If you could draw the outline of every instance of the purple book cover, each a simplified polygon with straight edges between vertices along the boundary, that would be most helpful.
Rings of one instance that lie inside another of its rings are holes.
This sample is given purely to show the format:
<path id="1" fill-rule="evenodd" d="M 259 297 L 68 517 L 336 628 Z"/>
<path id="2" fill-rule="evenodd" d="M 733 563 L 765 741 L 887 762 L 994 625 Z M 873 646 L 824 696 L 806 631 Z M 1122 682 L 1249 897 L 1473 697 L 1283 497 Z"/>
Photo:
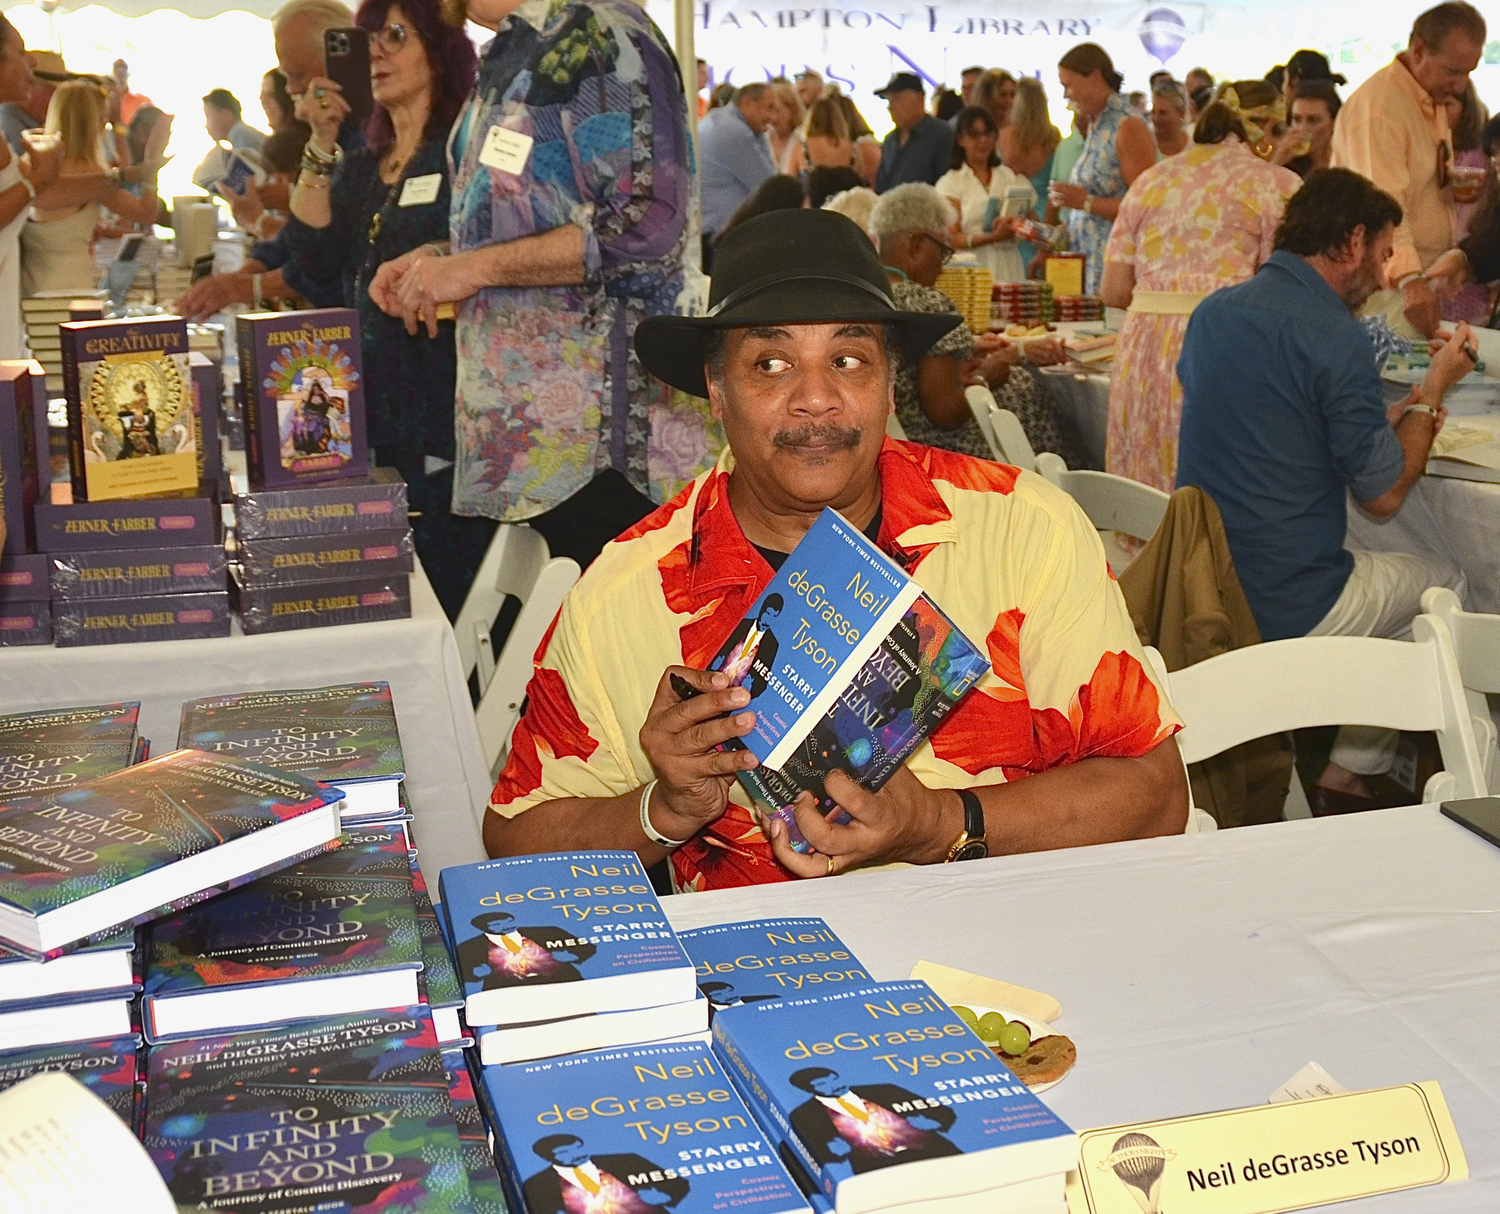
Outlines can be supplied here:
<path id="1" fill-rule="evenodd" d="M 139 1040 L 133 1036 L 118 1039 L 37 1047 L 0 1054 L 0 1091 L 39 1073 L 54 1070 L 70 1074 L 97 1096 L 128 1125 L 132 1124 L 136 1103 Z"/>
<path id="2" fill-rule="evenodd" d="M 246 587 L 290 586 L 333 580 L 388 577 L 393 574 L 408 574 L 414 569 L 414 544 L 411 532 L 404 528 L 398 531 L 372 531 L 332 536 L 299 536 L 276 539 L 243 541 L 240 546 L 240 560 Z"/>
<path id="3" fill-rule="evenodd" d="M 53 642 L 60 647 L 229 636 L 230 622 L 227 592 L 163 595 L 101 600 L 53 601 Z"/>
<path id="4" fill-rule="evenodd" d="M 9 647 L 51 644 L 53 640 L 51 607 L 49 602 L 18 602 L 0 605 L 0 647 Z"/>
<path id="5" fill-rule="evenodd" d="M 227 591 L 226 559 L 223 546 L 212 544 L 181 548 L 132 549 L 52 554 L 50 580 L 54 600 L 103 599 Z"/>
<path id="6" fill-rule="evenodd" d="M 198 458 L 186 322 L 174 316 L 130 320 L 70 322 L 59 325 L 65 390 L 68 407 L 70 463 L 74 501 L 106 501 L 169 494 L 194 494 L 198 487 Z"/>
<path id="7" fill-rule="evenodd" d="M 236 498 L 235 507 L 239 536 L 243 541 L 405 528 L 408 517 L 407 485 L 394 468 L 374 468 L 366 479 L 335 482 L 292 489 L 255 491 Z"/>
<path id="8" fill-rule="evenodd" d="M 102 549 L 177 547 L 217 543 L 221 538 L 221 507 L 210 497 L 165 500 L 138 500 L 60 505 L 39 502 L 35 512 L 39 547 L 43 552 L 86 551 Z"/>
<path id="9" fill-rule="evenodd" d="M 223 381 L 219 366 L 201 352 L 190 351 L 188 358 L 196 433 L 197 465 L 200 485 L 206 491 L 219 485 L 222 472 L 222 453 L 219 436 L 219 419 L 223 390 Z"/>
<path id="10" fill-rule="evenodd" d="M 231 587 L 246 635 L 295 629 L 410 618 L 412 610 L 409 574 L 396 574 L 388 577 L 273 587 L 252 588 L 244 586 L 239 568 L 231 567 Z"/>
<path id="11" fill-rule="evenodd" d="M 22 603 L 33 603 L 50 600 L 50 557 L 44 553 L 28 554 L 7 554 L 0 561 L 0 606 Z"/>
<path id="12" fill-rule="evenodd" d="M 369 470 L 365 419 L 363 372 L 357 313 L 350 309 L 321 309 L 297 312 L 245 314 L 238 318 L 236 331 L 245 401 L 246 446 L 250 485 L 257 490 L 366 475 Z"/>
<path id="13" fill-rule="evenodd" d="M 33 509 L 40 492 L 39 481 L 35 432 L 35 408 L 30 361 L 7 361 L 0 363 L 0 516 L 6 528 L 4 553 L 30 553 L 35 547 Z"/>

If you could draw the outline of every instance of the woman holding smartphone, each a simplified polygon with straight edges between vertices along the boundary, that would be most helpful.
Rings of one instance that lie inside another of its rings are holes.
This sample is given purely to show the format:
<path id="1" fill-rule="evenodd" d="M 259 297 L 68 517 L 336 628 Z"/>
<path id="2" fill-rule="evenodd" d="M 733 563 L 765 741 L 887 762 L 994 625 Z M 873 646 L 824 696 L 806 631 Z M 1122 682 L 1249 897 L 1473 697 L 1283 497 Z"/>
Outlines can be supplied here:
<path id="1" fill-rule="evenodd" d="M 476 54 L 465 34 L 442 23 L 436 0 L 364 0 L 354 20 L 369 36 L 371 94 L 375 103 L 365 128 L 364 146 L 342 152 L 338 139 L 351 107 L 337 84 L 327 77 L 312 78 L 301 106 L 313 129 L 292 191 L 286 239 L 300 268 L 313 278 L 341 281 L 344 305 L 359 312 L 365 371 L 368 434 L 379 464 L 396 467 L 407 482 L 416 550 L 448 616 L 455 619 L 494 529 L 486 520 L 456 518 L 450 511 L 454 455 L 455 334 L 451 319 L 413 333 L 373 304 L 367 290 L 379 266 L 427 243 L 447 240 L 450 190 L 443 142 L 475 76 Z"/>

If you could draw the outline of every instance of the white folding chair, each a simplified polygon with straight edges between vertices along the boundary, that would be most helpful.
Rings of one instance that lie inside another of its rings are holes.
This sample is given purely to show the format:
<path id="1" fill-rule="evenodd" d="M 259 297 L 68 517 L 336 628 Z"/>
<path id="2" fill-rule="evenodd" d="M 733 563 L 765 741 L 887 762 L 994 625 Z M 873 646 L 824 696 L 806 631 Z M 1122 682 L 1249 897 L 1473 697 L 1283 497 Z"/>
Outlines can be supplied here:
<path id="1" fill-rule="evenodd" d="M 898 441 L 906 441 L 907 436 L 901 423 L 893 411 L 888 415 L 885 428 L 887 436 Z"/>
<path id="2" fill-rule="evenodd" d="M 997 440 L 992 419 L 991 410 L 997 407 L 993 395 L 988 387 L 981 385 L 970 385 L 965 390 L 965 400 L 991 451 L 992 458 L 999 462 L 1006 462 L 1005 454 Z"/>
<path id="3" fill-rule="evenodd" d="M 1191 784 L 1186 765 L 1179 745 L 1178 752 L 1188 789 L 1189 803 L 1189 812 L 1183 833 L 1207 833 L 1218 829 L 1218 822 L 1212 815 L 1198 807 L 1193 800 Z M 1164 690 L 1168 687 L 1168 674 L 1163 657 L 1154 646 L 1147 646 L 1144 651 L 1158 686 Z"/>
<path id="4" fill-rule="evenodd" d="M 1011 411 L 998 406 L 991 395 L 989 411 L 996 444 L 1002 453 L 1001 457 L 1003 462 L 1028 471 L 1035 469 L 1037 457 L 1018 417 Z"/>
<path id="5" fill-rule="evenodd" d="M 570 558 L 553 558 L 543 537 L 528 526 L 503 524 L 497 530 L 453 628 L 466 680 L 472 671 L 477 677 L 480 696 L 475 712 L 483 753 L 492 777 L 498 774 L 532 674 L 534 653 L 566 595 L 581 575 L 578 563 Z M 491 632 L 507 595 L 521 599 L 521 608 L 497 660 L 492 648 Z"/>
<path id="6" fill-rule="evenodd" d="M 1414 642 L 1358 637 L 1307 637 L 1265 642 L 1222 654 L 1166 675 L 1169 699 L 1186 726 L 1176 737 L 1185 763 L 1196 763 L 1252 739 L 1301 728 L 1349 724 L 1437 734 L 1444 768 L 1429 780 L 1420 797 L 1426 802 L 1485 795 L 1483 769 L 1453 649 L 1446 631 L 1434 627 L 1432 617 L 1420 614 L 1413 622 Z"/>
<path id="7" fill-rule="evenodd" d="M 1453 645 L 1473 729 L 1483 765 L 1486 790 L 1496 789 L 1500 762 L 1497 753 L 1497 729 L 1486 699 L 1487 695 L 1500 694 L 1500 615 L 1466 612 L 1456 594 L 1448 587 L 1432 587 L 1423 593 L 1420 602 L 1425 615 L 1432 618 L 1435 626 L 1446 631 Z"/>
<path id="8" fill-rule="evenodd" d="M 1154 536 L 1166 512 L 1171 497 L 1157 488 L 1108 472 L 1068 469 L 1062 458 L 1054 453 L 1044 452 L 1036 456 L 1036 471 L 1073 497 L 1098 530 L 1120 532 L 1140 540 L 1149 540 Z"/>

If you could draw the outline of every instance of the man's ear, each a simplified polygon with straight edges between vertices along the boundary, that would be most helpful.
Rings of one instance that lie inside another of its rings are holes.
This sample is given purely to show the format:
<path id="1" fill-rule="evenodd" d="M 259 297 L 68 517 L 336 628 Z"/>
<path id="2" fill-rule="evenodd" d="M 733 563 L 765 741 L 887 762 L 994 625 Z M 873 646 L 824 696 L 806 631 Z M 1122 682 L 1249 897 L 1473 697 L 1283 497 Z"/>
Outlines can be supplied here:
<path id="1" fill-rule="evenodd" d="M 1344 245 L 1340 250 L 1336 260 L 1358 265 L 1364 258 L 1368 248 L 1368 240 L 1366 227 L 1362 224 L 1356 226 L 1349 234 Z"/>
<path id="2" fill-rule="evenodd" d="M 719 378 L 714 375 L 709 365 L 705 362 L 704 371 L 712 417 L 716 420 L 722 421 L 723 388 Z"/>

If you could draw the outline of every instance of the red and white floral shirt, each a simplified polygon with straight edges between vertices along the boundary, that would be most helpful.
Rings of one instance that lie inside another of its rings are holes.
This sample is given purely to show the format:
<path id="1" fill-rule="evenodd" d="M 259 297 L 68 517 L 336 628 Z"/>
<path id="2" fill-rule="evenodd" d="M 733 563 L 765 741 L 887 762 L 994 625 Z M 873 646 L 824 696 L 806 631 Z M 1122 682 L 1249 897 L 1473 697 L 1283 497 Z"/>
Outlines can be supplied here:
<path id="1" fill-rule="evenodd" d="M 879 546 L 900 561 L 972 641 L 987 648 L 992 668 L 907 764 L 929 788 L 1001 784 L 1093 756 L 1140 757 L 1182 726 L 1152 677 L 1094 527 L 1069 496 L 1032 472 L 922 446 L 887 440 L 878 458 L 883 502 Z M 676 663 L 703 669 L 774 574 L 740 529 L 727 497 L 732 454 L 726 450 L 716 466 L 606 548 L 568 597 L 537 653 L 526 712 L 514 732 L 509 758 L 492 795 L 491 810 L 510 818 L 552 798 L 620 796 L 654 778 L 638 738 L 664 667 Z M 672 855 L 674 882 L 681 891 L 788 880 L 736 784 L 727 813 Z"/>

